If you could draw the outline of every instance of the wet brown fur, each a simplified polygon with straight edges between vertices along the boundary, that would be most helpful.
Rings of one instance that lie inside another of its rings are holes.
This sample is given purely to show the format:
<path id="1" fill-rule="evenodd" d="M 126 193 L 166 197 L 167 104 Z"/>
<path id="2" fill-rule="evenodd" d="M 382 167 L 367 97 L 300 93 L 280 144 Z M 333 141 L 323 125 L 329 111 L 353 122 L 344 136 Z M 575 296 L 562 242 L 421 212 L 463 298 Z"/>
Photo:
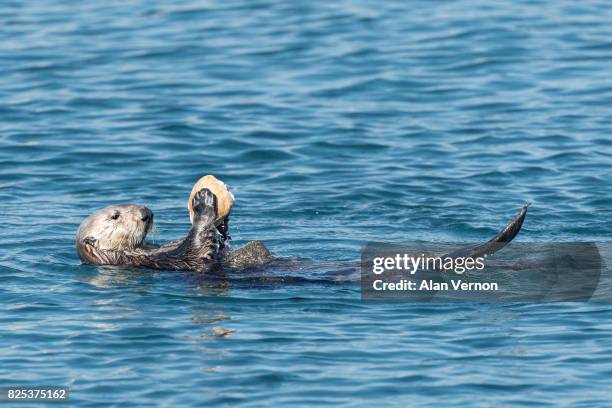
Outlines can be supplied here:
<path id="1" fill-rule="evenodd" d="M 154 247 L 144 245 L 144 240 L 153 225 L 153 212 L 146 207 L 134 205 L 124 205 L 107 207 L 85 219 L 78 230 L 76 242 L 78 255 L 84 263 L 100 265 L 121 265 L 140 266 L 165 270 L 208 271 L 223 258 L 222 238 L 213 224 L 217 213 L 215 196 L 209 189 L 201 189 L 193 199 L 194 222 L 186 237 L 169 245 Z"/>

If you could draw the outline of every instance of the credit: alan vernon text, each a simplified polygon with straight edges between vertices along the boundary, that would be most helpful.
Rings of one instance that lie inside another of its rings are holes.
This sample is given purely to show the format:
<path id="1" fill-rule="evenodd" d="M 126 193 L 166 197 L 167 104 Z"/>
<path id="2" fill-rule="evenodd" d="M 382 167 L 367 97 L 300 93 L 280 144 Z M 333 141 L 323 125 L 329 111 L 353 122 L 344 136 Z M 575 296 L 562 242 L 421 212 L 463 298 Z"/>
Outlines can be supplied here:
<path id="1" fill-rule="evenodd" d="M 414 275 L 418 270 L 425 271 L 453 272 L 457 274 L 462 274 L 467 271 L 484 269 L 484 258 L 480 257 L 476 258 L 428 257 L 423 255 L 415 257 L 408 254 L 397 254 L 391 257 L 375 257 L 372 261 L 372 274 L 381 275 L 386 271 L 402 272 Z M 375 279 L 372 283 L 372 288 L 376 291 L 492 291 L 500 290 L 497 282 L 466 282 L 461 279 L 452 279 L 448 282 L 439 282 L 429 279 L 418 280 L 404 279 L 392 282 L 386 282 L 382 279 Z"/>

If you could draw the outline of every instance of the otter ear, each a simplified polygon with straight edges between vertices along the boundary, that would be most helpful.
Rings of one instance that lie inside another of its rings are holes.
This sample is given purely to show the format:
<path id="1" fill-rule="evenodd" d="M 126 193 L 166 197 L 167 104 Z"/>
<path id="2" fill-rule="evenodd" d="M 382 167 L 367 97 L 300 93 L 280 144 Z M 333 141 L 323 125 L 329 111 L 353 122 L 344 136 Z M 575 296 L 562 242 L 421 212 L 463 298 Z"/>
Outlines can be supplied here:
<path id="1" fill-rule="evenodd" d="M 83 243 L 90 246 L 95 247 L 96 241 L 96 239 L 90 236 L 83 238 Z"/>

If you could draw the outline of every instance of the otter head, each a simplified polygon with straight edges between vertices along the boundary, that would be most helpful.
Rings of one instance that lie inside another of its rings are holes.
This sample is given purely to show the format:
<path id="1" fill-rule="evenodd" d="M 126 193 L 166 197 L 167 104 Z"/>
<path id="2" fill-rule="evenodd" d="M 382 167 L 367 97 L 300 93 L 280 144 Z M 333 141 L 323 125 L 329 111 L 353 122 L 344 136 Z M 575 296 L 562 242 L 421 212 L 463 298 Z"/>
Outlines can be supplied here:
<path id="1" fill-rule="evenodd" d="M 87 217 L 81 224 L 78 230 L 76 240 L 77 251 L 82 261 L 96 264 L 105 263 L 100 257 L 106 251 L 127 251 L 135 249 L 142 245 L 147 234 L 153 226 L 153 212 L 146 207 L 126 204 L 128 205 L 116 205 L 107 207 Z"/>

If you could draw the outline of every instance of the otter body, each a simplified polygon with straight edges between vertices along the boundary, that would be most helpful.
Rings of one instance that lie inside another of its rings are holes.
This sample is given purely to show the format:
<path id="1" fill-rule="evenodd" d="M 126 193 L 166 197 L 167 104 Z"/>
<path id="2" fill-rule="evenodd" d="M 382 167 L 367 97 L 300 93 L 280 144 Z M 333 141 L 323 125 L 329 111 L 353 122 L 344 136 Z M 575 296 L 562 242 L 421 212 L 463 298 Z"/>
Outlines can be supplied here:
<path id="1" fill-rule="evenodd" d="M 261 241 L 254 241 L 235 251 L 228 252 L 225 244 L 228 239 L 229 220 L 227 216 L 220 225 L 215 226 L 218 216 L 216 196 L 206 187 L 196 193 L 191 202 L 193 210 L 193 223 L 186 237 L 155 247 L 144 244 L 146 236 L 153 226 L 153 212 L 146 207 L 135 205 L 120 205 L 108 207 L 90 216 L 83 221 L 78 230 L 76 240 L 77 253 L 84 263 L 99 265 L 121 265 L 138 266 L 164 270 L 206 272 L 218 269 L 243 270 L 257 268 L 270 264 L 275 259 Z M 492 239 L 481 245 L 455 252 L 445 256 L 458 257 L 470 256 L 474 257 L 491 254 L 501 249 L 519 233 L 527 211 L 527 204 L 514 219 Z"/>
<path id="2" fill-rule="evenodd" d="M 221 261 L 224 254 L 222 240 L 214 224 L 217 215 L 215 195 L 209 189 L 202 189 L 193 197 L 194 222 L 187 236 L 173 245 L 154 248 L 143 243 L 153 224 L 153 212 L 146 207 L 134 205 L 122 205 L 108 207 L 88 217 L 79 228 L 76 241 L 77 251 L 82 261 L 89 264 L 106 265 L 123 265 L 140 266 L 168 270 L 187 270 L 205 272 Z"/>

